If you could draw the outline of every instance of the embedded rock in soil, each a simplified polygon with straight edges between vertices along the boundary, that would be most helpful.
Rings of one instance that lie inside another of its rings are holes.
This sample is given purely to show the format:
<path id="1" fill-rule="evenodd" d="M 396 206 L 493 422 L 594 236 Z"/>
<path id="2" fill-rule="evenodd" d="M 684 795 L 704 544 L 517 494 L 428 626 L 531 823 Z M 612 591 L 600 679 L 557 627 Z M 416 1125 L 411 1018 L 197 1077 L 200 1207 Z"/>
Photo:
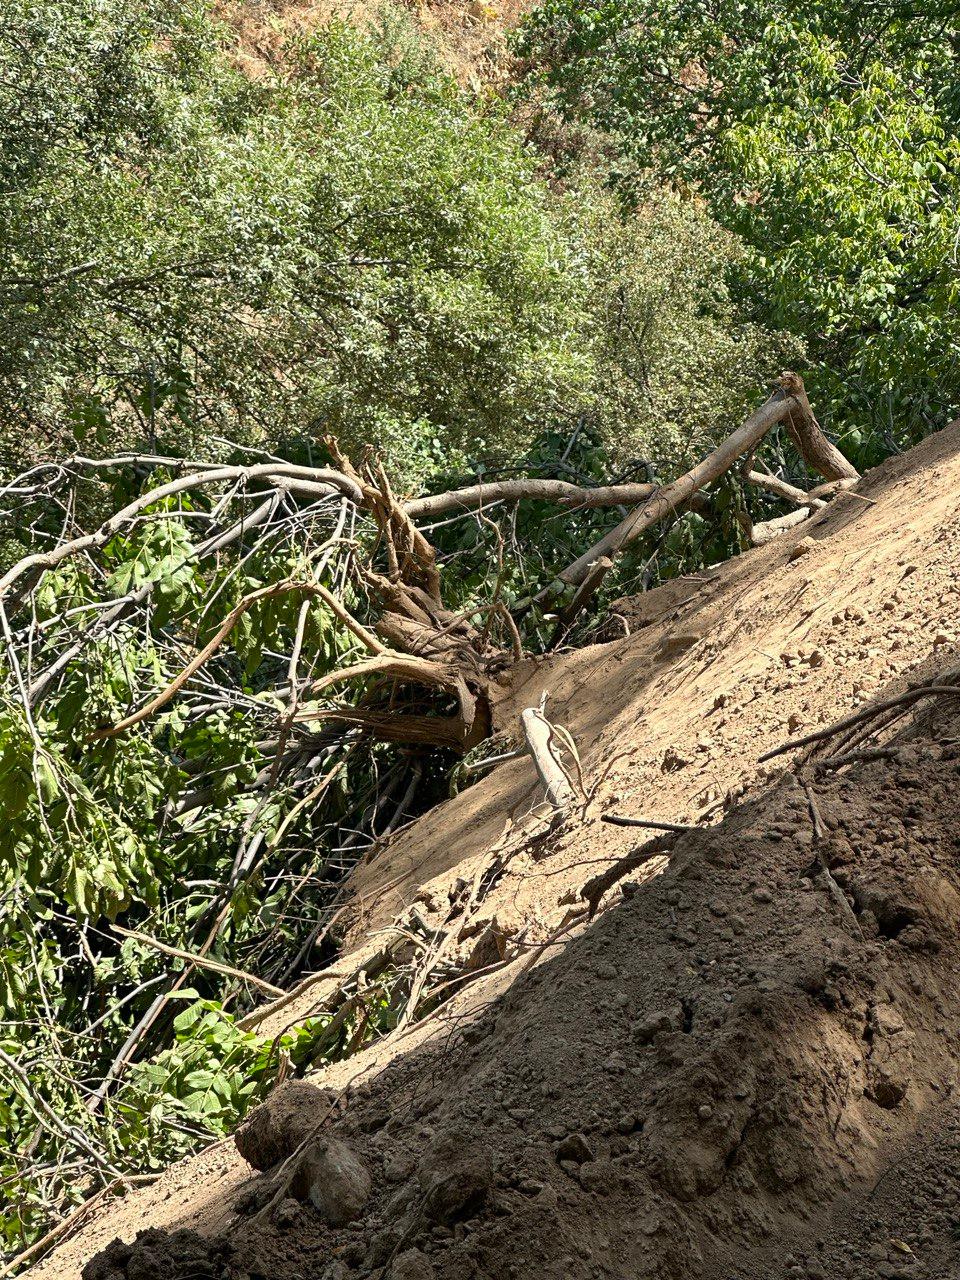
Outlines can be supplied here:
<path id="1" fill-rule="evenodd" d="M 905 1097 L 912 1078 L 913 1066 L 912 1035 L 904 1030 L 892 1037 L 880 1036 L 875 1039 L 867 1065 L 867 1095 L 880 1106 L 889 1109 L 896 1107 Z"/>
<path id="2" fill-rule="evenodd" d="M 272 1167 L 288 1157 L 310 1133 L 333 1104 L 334 1094 L 302 1081 L 289 1081 L 280 1085 L 265 1102 L 255 1108 L 234 1135 L 234 1142 L 240 1154 L 253 1168 L 262 1171 Z"/>
<path id="3" fill-rule="evenodd" d="M 296 1200 L 310 1203 L 330 1226 L 342 1226 L 357 1216 L 368 1199 L 372 1185 L 369 1172 L 358 1156 L 341 1139 L 325 1134 L 312 1135 L 334 1102 L 334 1095 L 302 1081 L 291 1081 L 283 1084 L 262 1104 L 254 1110 L 235 1135 L 235 1145 L 245 1160 L 258 1170 L 270 1169 L 292 1155 L 305 1142 L 309 1143 L 300 1154 L 290 1190 Z"/>
<path id="4" fill-rule="evenodd" d="M 370 1195 L 371 1177 L 364 1164 L 353 1151 L 338 1139 L 332 1137 L 317 1139 L 304 1153 L 300 1168 L 291 1188 L 296 1198 L 309 1201 L 330 1226 L 342 1226 L 358 1216 Z"/>
<path id="5" fill-rule="evenodd" d="M 435 1274 L 434 1268 L 427 1257 L 419 1249 L 410 1249 L 399 1255 L 392 1264 L 390 1272 L 390 1280 L 434 1280 Z"/>
<path id="6" fill-rule="evenodd" d="M 490 1153 L 476 1145 L 476 1140 L 465 1134 L 450 1132 L 440 1137 L 421 1166 L 419 1177 L 424 1196 L 423 1207 L 426 1216 L 439 1224 L 447 1224 L 468 1219 L 481 1209 L 486 1201 L 493 1182 L 493 1167 Z"/>

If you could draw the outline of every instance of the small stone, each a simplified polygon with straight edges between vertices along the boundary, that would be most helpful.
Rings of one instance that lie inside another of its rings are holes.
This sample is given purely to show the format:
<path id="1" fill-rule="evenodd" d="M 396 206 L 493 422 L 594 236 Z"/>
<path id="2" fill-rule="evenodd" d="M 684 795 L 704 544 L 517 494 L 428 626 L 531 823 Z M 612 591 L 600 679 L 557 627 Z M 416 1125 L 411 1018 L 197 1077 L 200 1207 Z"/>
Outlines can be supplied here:
<path id="1" fill-rule="evenodd" d="M 799 541 L 790 551 L 788 559 L 792 562 L 801 558 L 813 550 L 817 545 L 815 540 L 811 537 L 807 536 Z"/>
<path id="2" fill-rule="evenodd" d="M 559 1197 L 555 1188 L 551 1185 L 547 1184 L 535 1198 L 535 1202 L 538 1207 L 544 1211 L 548 1211 L 557 1207 L 559 1202 Z"/>
<path id="3" fill-rule="evenodd" d="M 342 1226 L 356 1218 L 366 1203 L 371 1191 L 371 1177 L 361 1159 L 340 1140 L 331 1137 L 319 1139 L 304 1152 L 301 1166 L 293 1185 L 294 1193 L 309 1201 L 327 1223 L 332 1226 Z"/>
<path id="4" fill-rule="evenodd" d="M 390 1280 L 434 1280 L 435 1270 L 433 1265 L 422 1251 L 414 1248 L 404 1251 L 395 1258 L 390 1268 Z"/>
<path id="5" fill-rule="evenodd" d="M 388 1151 L 384 1157 L 383 1166 L 384 1177 L 388 1182 L 397 1183 L 405 1180 L 411 1176 L 415 1168 L 415 1160 L 410 1153 L 401 1149 L 396 1148 Z"/>
<path id="6" fill-rule="evenodd" d="M 296 1221 L 299 1214 L 300 1207 L 297 1201 L 291 1197 L 287 1197 L 280 1203 L 275 1212 L 275 1220 L 278 1226 L 283 1227 L 287 1227 L 292 1225 Z"/>
<path id="7" fill-rule="evenodd" d="M 683 1021 L 683 1012 L 679 1003 L 674 1010 L 662 1010 L 656 1011 L 645 1018 L 637 1022 L 634 1027 L 634 1037 L 639 1044 L 646 1044 L 652 1042 L 657 1036 L 681 1028 Z"/>
<path id="8" fill-rule="evenodd" d="M 753 897 L 756 902 L 760 904 L 770 904 L 773 900 L 773 895 L 768 889 L 761 887 L 754 890 Z"/>
<path id="9" fill-rule="evenodd" d="M 698 1118 L 702 1121 L 709 1120 L 713 1114 L 713 1107 L 708 1102 L 700 1106 L 697 1112 Z"/>
<path id="10" fill-rule="evenodd" d="M 558 1146 L 556 1150 L 556 1157 L 559 1162 L 571 1161 L 580 1164 L 594 1160 L 594 1153 L 583 1134 L 575 1133 L 567 1136 Z"/>

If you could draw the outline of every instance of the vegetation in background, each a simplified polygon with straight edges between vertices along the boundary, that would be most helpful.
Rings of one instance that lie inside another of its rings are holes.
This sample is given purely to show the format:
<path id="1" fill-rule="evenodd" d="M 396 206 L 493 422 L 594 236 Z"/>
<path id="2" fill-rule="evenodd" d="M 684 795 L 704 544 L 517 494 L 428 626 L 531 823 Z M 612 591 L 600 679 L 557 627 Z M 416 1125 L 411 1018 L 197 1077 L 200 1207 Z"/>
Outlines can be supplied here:
<path id="1" fill-rule="evenodd" d="M 738 235 L 747 249 L 730 274 L 735 295 L 762 324 L 792 331 L 807 343 L 811 371 L 807 386 L 825 421 L 863 466 L 940 425 L 960 408 L 957 242 L 960 236 L 957 50 L 958 17 L 955 5 L 794 0 L 788 5 L 762 0 L 719 6 L 707 0 L 621 0 L 601 6 L 546 0 L 532 12 L 519 42 L 534 86 L 564 117 L 599 129 L 616 151 L 607 176 L 629 200 L 652 179 L 701 196 L 720 223 Z"/>
<path id="2" fill-rule="evenodd" d="M 290 448 L 332 429 L 349 448 L 372 444 L 409 485 L 466 457 L 514 456 L 559 421 L 594 412 L 615 440 L 624 434 L 653 450 L 661 422 L 727 423 L 778 365 L 778 351 L 759 331 L 739 323 L 718 279 L 718 263 L 736 251 L 706 217 L 658 198 L 631 229 L 621 229 L 609 200 L 586 187 L 560 200 L 536 177 L 537 162 L 495 102 L 474 106 L 395 14 L 369 32 L 335 24 L 284 50 L 271 76 L 252 84 L 230 67 L 200 3 L 118 0 L 13 0 L 0 15 L 0 177 L 7 195 L 0 216 L 0 440 L 10 460 L 147 443 L 160 451 L 212 449 L 220 438 Z"/>

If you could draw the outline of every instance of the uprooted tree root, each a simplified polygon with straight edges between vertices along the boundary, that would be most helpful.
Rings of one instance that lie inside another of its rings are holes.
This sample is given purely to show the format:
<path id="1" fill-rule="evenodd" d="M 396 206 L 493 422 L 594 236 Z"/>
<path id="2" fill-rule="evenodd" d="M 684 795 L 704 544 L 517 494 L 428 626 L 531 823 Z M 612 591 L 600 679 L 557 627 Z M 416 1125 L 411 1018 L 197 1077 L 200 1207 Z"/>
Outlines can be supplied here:
<path id="1" fill-rule="evenodd" d="M 74 474 L 110 475 L 126 467 L 176 469 L 180 475 L 139 495 L 90 532 L 61 540 L 51 550 L 27 555 L 0 577 L 0 604 L 7 620 L 26 609 L 45 573 L 78 556 L 94 557 L 115 535 L 139 521 L 166 517 L 163 504 L 179 495 L 216 486 L 223 494 L 218 511 L 239 494 L 260 504 L 197 546 L 195 560 L 212 561 L 242 539 L 268 537 L 279 504 L 291 496 L 310 500 L 307 511 L 338 501 L 342 518 L 333 542 L 357 548 L 341 531 L 346 508 L 371 518 L 376 528 L 373 556 L 364 563 L 354 557 L 353 574 L 380 615 L 371 632 L 319 578 L 331 559 L 331 545 L 320 546 L 312 576 L 274 581 L 240 599 L 213 637 L 162 691 L 118 722 L 101 727 L 93 737 L 114 737 L 156 713 L 176 696 L 227 639 L 243 615 L 264 600 L 287 593 L 319 597 L 371 656 L 288 692 L 297 702 L 316 697 L 335 686 L 376 677 L 377 682 L 418 686 L 454 699 L 455 711 L 445 716 L 385 712 L 369 700 L 310 713 L 313 720 L 330 719 L 353 725 L 383 740 L 468 751 L 491 732 L 492 678 L 522 652 L 514 620 L 498 600 L 485 607 L 505 630 L 510 652 L 491 646 L 489 622 L 482 631 L 444 606 L 436 552 L 414 521 L 447 513 L 476 511 L 493 502 L 533 498 L 573 508 L 631 505 L 634 509 L 612 530 L 561 572 L 560 583 L 578 588 L 561 619 L 568 626 L 597 590 L 617 555 L 651 527 L 695 500 L 699 493 L 744 458 L 743 479 L 796 504 L 796 513 L 806 518 L 858 474 L 822 433 L 797 375 L 785 373 L 777 390 L 745 423 L 693 469 L 666 486 L 627 484 L 585 488 L 560 481 L 527 479 L 492 482 L 406 502 L 398 499 L 382 466 L 368 460 L 358 471 L 330 437 L 324 442 L 337 466 L 314 468 L 269 461 L 247 466 L 216 466 L 141 454 L 101 460 L 77 458 L 39 467 L 6 487 L 4 494 L 21 502 L 35 501 Z M 106 598 L 92 620 L 22 691 L 32 710 L 87 648 L 148 608 L 156 583 L 148 582 L 114 602 Z M 825 477 L 827 485 L 808 494 L 750 466 L 754 451 L 771 426 L 783 421 L 805 462 Z M 17 669 L 14 641 L 32 643 L 33 630 L 13 638 L 6 626 L 8 653 Z M 758 526 L 749 531 L 758 543 L 770 535 Z M 546 588 L 536 599 L 547 602 L 553 588 Z"/>

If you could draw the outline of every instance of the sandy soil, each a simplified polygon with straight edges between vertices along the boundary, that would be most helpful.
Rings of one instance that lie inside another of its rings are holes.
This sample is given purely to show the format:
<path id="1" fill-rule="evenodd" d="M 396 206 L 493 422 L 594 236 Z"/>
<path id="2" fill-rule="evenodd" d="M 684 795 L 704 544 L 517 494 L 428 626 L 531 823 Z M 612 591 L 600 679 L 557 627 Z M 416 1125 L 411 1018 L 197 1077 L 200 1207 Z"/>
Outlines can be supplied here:
<path id="1" fill-rule="evenodd" d="M 342 1145 L 372 1179 L 368 1197 L 348 1226 L 333 1225 L 308 1201 L 282 1198 L 279 1214 L 255 1216 L 259 1192 L 270 1183 L 224 1144 L 103 1210 L 29 1274 L 68 1279 L 117 1235 L 128 1241 L 142 1228 L 200 1231 L 202 1238 L 162 1235 L 89 1264 L 88 1280 L 196 1275 L 451 1280 L 472 1276 L 750 1280 L 769 1277 L 910 1277 L 944 1280 L 960 1275 L 960 1114 L 956 1092 L 960 998 L 960 718 L 950 699 L 920 704 L 888 733 L 895 754 L 811 774 L 820 830 L 790 753 L 761 764 L 765 751 L 957 664 L 960 629 L 960 424 L 872 473 L 803 528 L 702 576 L 618 608 L 631 635 L 516 669 L 497 710 L 501 729 L 515 734 L 519 711 L 549 691 L 548 715 L 573 733 L 594 800 L 552 828 L 538 816 L 539 788 L 529 760 L 509 762 L 399 835 L 356 874 L 354 907 L 338 975 L 356 967 L 402 929 L 424 928 L 431 942 L 416 964 L 474 979 L 431 1015 L 312 1080 L 344 1094 L 332 1111 L 322 1097 L 297 1103 L 306 1125 L 323 1119 L 323 1142 Z M 570 922 L 585 882 L 639 849 L 648 833 L 608 826 L 601 815 L 614 812 L 696 825 L 606 894 L 595 919 Z M 337 985 L 330 977 L 264 1024 L 271 1030 L 308 1015 Z"/>

